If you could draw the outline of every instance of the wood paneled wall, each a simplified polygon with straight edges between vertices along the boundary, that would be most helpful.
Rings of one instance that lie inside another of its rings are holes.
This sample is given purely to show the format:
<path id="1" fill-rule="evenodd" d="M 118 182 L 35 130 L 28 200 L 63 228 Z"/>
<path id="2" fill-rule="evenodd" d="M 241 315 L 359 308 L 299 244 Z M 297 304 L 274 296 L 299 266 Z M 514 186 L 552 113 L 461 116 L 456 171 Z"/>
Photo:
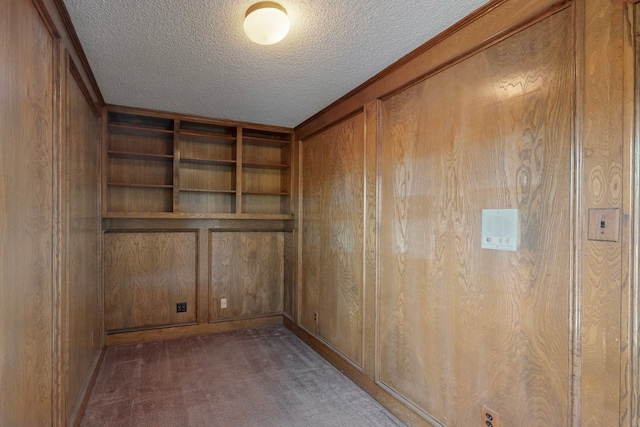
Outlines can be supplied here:
<path id="1" fill-rule="evenodd" d="M 89 388 L 89 382 L 97 367 L 104 341 L 103 324 L 103 289 L 101 277 L 101 257 L 100 238 L 101 234 L 100 207 L 100 115 L 93 103 L 72 59 L 67 55 L 65 68 L 66 96 L 65 120 L 67 133 L 64 139 L 66 145 L 63 163 L 63 182 L 65 188 L 61 202 L 64 206 L 65 216 L 63 251 L 64 256 L 63 285 L 61 307 L 63 348 L 69 349 L 63 357 L 63 377 L 66 381 L 65 420 L 74 420 L 82 412 L 80 406 Z"/>
<path id="2" fill-rule="evenodd" d="M 474 425 L 479 422 L 483 403 L 500 412 L 500 425 L 638 426 L 638 339 L 631 334 L 637 330 L 637 253 L 632 250 L 639 239 L 632 225 L 637 223 L 635 177 L 636 61 L 633 37 L 635 7 L 620 1 L 496 0 L 296 128 L 301 147 L 300 292 L 298 325 L 352 365 L 348 349 L 357 349 L 375 368 L 363 370 L 361 383 L 392 396 L 431 425 Z M 518 208 L 520 240 L 516 253 L 480 249 L 482 209 Z M 618 243 L 586 240 L 589 208 L 620 208 L 623 228 Z M 354 319 L 339 318 L 334 328 L 321 329 L 312 319 L 334 314 L 317 301 L 342 301 L 341 290 L 350 286 L 365 294 L 353 307 Z M 349 229 L 339 234 L 344 241 L 360 229 L 354 247 L 329 243 L 344 219 L 323 205 L 349 201 Z M 353 267 L 353 276 L 336 274 L 336 261 Z M 377 176 L 369 174 L 369 164 L 377 165 Z M 363 110 L 366 118 L 353 123 Z"/>
<path id="3" fill-rule="evenodd" d="M 100 123 L 97 105 L 103 102 L 82 52 L 78 52 L 63 4 L 50 0 L 10 0 L 4 3 L 0 21 L 0 62 L 2 69 L 0 84 L 0 382 L 0 426 L 60 426 L 74 423 L 86 396 L 103 348 L 101 303 L 102 287 L 99 262 L 99 171 Z"/>
<path id="4" fill-rule="evenodd" d="M 52 324 L 53 320 L 52 290 L 54 285 L 53 266 L 54 201 L 52 188 L 54 172 L 54 120 L 53 101 L 55 80 L 52 72 L 56 65 L 56 45 L 51 33 L 40 17 L 34 5 L 26 1 L 12 1 L 4 5 L 0 20 L 0 61 L 3 70 L 0 82 L 0 199 L 0 329 L 0 383 L 3 391 L 0 395 L 0 424 L 10 426 L 51 425 L 53 412 L 53 386 L 52 381 L 54 365 Z"/>
<path id="5" fill-rule="evenodd" d="M 301 142 L 302 158 L 302 246 L 302 279 L 301 299 L 303 308 L 299 323 L 317 334 L 360 367 L 363 363 L 362 333 L 363 329 L 363 299 L 364 167 L 364 113 L 360 113 Z"/>
<path id="6" fill-rule="evenodd" d="M 569 316 L 571 281 L 571 193 L 572 41 L 570 11 L 564 10 L 383 101 L 379 156 L 380 174 L 380 381 L 442 423 L 453 425 L 474 425 L 483 403 L 498 411 L 503 425 L 567 425 L 570 377 L 569 352 Z M 518 209 L 520 238 L 517 253 L 481 249 L 482 209 Z"/>

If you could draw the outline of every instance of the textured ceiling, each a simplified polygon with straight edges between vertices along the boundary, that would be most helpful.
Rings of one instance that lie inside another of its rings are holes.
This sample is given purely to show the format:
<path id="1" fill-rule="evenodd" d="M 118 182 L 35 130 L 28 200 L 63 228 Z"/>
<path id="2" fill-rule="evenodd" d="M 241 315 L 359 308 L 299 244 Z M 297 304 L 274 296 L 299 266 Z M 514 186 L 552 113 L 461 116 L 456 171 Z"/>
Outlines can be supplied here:
<path id="1" fill-rule="evenodd" d="M 291 19 L 291 31 L 285 40 L 273 46 L 259 46 L 249 41 L 242 29 L 244 15 L 253 0 L 64 0 L 106 103 L 294 127 L 484 4 L 488 0 L 281 0 Z"/>

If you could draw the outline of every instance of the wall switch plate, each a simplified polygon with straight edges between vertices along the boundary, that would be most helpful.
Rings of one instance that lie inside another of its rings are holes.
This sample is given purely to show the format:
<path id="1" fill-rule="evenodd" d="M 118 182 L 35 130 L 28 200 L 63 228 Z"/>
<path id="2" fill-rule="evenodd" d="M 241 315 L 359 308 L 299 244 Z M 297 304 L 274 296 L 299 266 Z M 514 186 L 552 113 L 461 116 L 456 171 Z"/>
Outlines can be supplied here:
<path id="1" fill-rule="evenodd" d="M 482 235 L 481 248 L 506 251 L 517 251 L 518 237 L 518 209 L 486 209 L 482 211 Z"/>
<path id="2" fill-rule="evenodd" d="M 589 209 L 588 218 L 588 240 L 617 242 L 619 240 L 620 228 L 620 214 L 619 209 L 599 209 L 594 208 Z"/>
<path id="3" fill-rule="evenodd" d="M 498 413 L 485 405 L 482 405 L 482 421 L 481 425 L 484 427 L 499 427 L 499 417 Z"/>
<path id="4" fill-rule="evenodd" d="M 221 309 L 226 309 L 227 307 L 227 299 L 225 298 L 221 298 L 220 301 L 220 305 Z"/>

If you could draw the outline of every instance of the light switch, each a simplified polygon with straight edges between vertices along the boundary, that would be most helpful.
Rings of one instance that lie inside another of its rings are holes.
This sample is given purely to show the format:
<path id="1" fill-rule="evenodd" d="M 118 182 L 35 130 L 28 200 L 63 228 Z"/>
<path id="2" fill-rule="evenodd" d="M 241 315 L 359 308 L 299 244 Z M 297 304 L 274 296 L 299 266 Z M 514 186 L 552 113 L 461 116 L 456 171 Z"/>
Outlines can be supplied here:
<path id="1" fill-rule="evenodd" d="M 620 214 L 619 209 L 603 209 L 594 208 L 589 209 L 588 220 L 588 239 L 590 240 L 618 242 L 619 238 Z"/>

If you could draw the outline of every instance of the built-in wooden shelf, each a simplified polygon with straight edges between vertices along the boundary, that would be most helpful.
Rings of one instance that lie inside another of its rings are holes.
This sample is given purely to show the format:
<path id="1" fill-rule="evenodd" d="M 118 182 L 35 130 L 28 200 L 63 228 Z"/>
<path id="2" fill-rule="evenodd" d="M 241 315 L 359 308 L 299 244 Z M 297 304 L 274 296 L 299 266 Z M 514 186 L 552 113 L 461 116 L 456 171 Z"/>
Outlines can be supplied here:
<path id="1" fill-rule="evenodd" d="M 124 107 L 107 107 L 105 126 L 107 142 L 103 157 L 105 175 L 104 218 L 204 218 L 291 219 L 291 200 L 292 176 L 291 172 L 293 129 L 161 113 Z M 145 182 L 162 182 L 167 184 L 139 184 Z"/>

